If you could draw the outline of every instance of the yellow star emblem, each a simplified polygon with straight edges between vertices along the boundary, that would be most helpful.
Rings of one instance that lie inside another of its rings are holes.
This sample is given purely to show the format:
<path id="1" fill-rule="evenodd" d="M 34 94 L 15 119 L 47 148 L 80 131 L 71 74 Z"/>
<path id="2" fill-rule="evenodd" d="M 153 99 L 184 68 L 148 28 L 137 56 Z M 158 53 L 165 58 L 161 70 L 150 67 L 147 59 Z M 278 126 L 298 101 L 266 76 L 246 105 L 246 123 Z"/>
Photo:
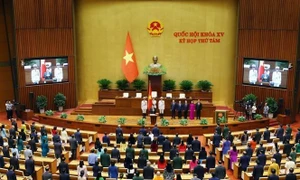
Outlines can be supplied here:
<path id="1" fill-rule="evenodd" d="M 129 53 L 127 52 L 129 51 L 125 50 L 126 55 L 122 58 L 126 61 L 126 66 L 128 63 L 129 62 L 133 62 L 134 64 L 133 58 L 132 60 L 133 53 Z"/>

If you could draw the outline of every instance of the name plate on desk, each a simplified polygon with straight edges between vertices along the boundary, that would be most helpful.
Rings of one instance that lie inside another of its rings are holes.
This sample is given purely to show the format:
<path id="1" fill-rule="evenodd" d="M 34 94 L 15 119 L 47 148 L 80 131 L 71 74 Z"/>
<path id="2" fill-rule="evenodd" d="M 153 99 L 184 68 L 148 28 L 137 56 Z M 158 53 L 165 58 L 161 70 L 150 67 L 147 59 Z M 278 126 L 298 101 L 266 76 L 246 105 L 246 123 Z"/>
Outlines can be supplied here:
<path id="1" fill-rule="evenodd" d="M 186 97 L 184 93 L 180 93 L 179 96 L 180 99 L 185 99 Z"/>
<path id="2" fill-rule="evenodd" d="M 128 98 L 129 97 L 129 93 L 123 93 L 123 98 Z"/>
<path id="3" fill-rule="evenodd" d="M 166 93 L 166 98 L 172 98 L 172 93 Z"/>

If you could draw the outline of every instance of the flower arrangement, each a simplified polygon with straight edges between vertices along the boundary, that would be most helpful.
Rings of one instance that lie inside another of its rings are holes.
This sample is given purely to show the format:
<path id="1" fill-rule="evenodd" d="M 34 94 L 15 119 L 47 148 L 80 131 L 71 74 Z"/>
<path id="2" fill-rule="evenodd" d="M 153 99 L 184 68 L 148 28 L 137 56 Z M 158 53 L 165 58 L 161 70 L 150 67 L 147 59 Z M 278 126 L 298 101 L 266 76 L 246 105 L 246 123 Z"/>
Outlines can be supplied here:
<path id="1" fill-rule="evenodd" d="M 254 117 L 255 120 L 260 120 L 264 117 L 260 114 L 255 114 Z"/>
<path id="2" fill-rule="evenodd" d="M 107 122 L 106 117 L 107 116 L 100 116 L 98 119 L 99 122 L 102 123 L 106 123 Z"/>
<path id="3" fill-rule="evenodd" d="M 188 120 L 186 119 L 182 119 L 179 121 L 180 125 L 185 126 L 189 125 L 188 124 Z"/>
<path id="4" fill-rule="evenodd" d="M 45 110 L 45 115 L 48 116 L 53 116 L 54 114 L 55 113 L 51 110 L 47 110 L 46 112 Z"/>
<path id="5" fill-rule="evenodd" d="M 77 116 L 76 120 L 79 121 L 84 121 L 85 117 L 84 119 L 84 115 L 77 115 Z"/>
<path id="6" fill-rule="evenodd" d="M 146 119 L 144 118 L 142 118 L 138 120 L 137 124 L 141 126 L 144 126 L 146 123 Z"/>
<path id="7" fill-rule="evenodd" d="M 126 123 L 126 118 L 122 117 L 120 117 L 117 121 L 118 123 L 123 125 L 124 124 Z"/>
<path id="8" fill-rule="evenodd" d="M 169 121 L 167 119 L 163 118 L 161 121 L 161 126 L 169 126 Z"/>
<path id="9" fill-rule="evenodd" d="M 155 76 L 162 75 L 166 74 L 166 69 L 165 67 L 161 65 L 160 67 L 151 67 L 149 66 L 145 67 L 143 73 L 149 75 Z"/>
<path id="10" fill-rule="evenodd" d="M 207 119 L 205 118 L 204 118 L 200 120 L 200 125 L 207 125 L 208 123 Z"/>
<path id="11" fill-rule="evenodd" d="M 68 113 L 63 113 L 59 116 L 61 117 L 59 118 L 66 119 L 68 115 L 66 114 Z"/>
<path id="12" fill-rule="evenodd" d="M 238 119 L 239 122 L 245 122 L 246 120 L 247 119 L 243 116 L 239 116 Z"/>

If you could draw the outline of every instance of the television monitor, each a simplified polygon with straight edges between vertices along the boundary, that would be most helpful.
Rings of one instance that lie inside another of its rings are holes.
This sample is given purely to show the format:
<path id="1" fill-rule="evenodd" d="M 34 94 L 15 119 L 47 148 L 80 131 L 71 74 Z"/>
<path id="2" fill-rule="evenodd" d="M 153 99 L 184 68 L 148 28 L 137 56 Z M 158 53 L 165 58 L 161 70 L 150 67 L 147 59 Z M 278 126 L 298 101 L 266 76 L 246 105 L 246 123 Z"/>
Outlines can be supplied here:
<path id="1" fill-rule="evenodd" d="M 66 57 L 47 57 L 45 58 L 40 58 L 24 59 L 24 61 L 25 81 L 26 85 L 36 85 L 52 83 L 58 83 L 67 82 L 68 80 L 68 58 Z"/>
<path id="2" fill-rule="evenodd" d="M 251 58 L 244 58 L 244 62 L 243 83 L 245 84 L 270 87 L 277 88 L 286 88 L 287 84 L 287 79 L 289 63 L 288 61 L 280 60 L 270 60 Z"/>

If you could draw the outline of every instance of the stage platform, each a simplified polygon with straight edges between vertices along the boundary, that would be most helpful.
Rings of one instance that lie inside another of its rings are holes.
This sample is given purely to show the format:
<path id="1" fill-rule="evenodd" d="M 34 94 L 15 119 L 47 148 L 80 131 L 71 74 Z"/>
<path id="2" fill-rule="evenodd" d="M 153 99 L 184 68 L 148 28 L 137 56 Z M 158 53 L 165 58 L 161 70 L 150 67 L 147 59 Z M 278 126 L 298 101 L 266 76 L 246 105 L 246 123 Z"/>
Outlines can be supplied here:
<path id="1" fill-rule="evenodd" d="M 57 113 L 53 116 L 39 115 L 39 123 L 61 127 L 72 128 L 79 128 L 83 130 L 97 131 L 99 133 L 114 133 L 116 128 L 118 124 L 117 120 L 121 117 L 126 117 L 126 123 L 122 126 L 124 133 L 137 133 L 141 127 L 140 125 L 137 125 L 137 121 L 142 117 L 136 116 L 106 116 L 107 122 L 104 124 L 98 122 L 99 116 L 93 115 L 86 115 L 84 121 L 76 121 L 76 115 L 69 115 L 67 119 L 61 119 L 59 113 Z M 175 133 L 188 134 L 201 135 L 205 133 L 213 133 L 215 129 L 216 125 L 212 123 L 214 118 L 208 118 L 208 125 L 200 125 L 200 120 L 188 120 L 188 125 L 184 126 L 180 125 L 178 119 L 172 120 L 168 117 L 165 118 L 169 120 L 170 124 L 169 126 L 160 126 L 160 118 L 157 119 L 157 123 L 162 132 L 166 134 L 177 134 Z M 246 130 L 256 128 L 263 128 L 269 125 L 269 119 L 257 120 L 248 121 L 244 122 L 234 121 L 230 117 L 227 124 L 231 131 L 235 131 Z M 148 116 L 146 120 L 146 127 L 152 130 L 153 126 L 150 122 L 150 117 Z"/>

